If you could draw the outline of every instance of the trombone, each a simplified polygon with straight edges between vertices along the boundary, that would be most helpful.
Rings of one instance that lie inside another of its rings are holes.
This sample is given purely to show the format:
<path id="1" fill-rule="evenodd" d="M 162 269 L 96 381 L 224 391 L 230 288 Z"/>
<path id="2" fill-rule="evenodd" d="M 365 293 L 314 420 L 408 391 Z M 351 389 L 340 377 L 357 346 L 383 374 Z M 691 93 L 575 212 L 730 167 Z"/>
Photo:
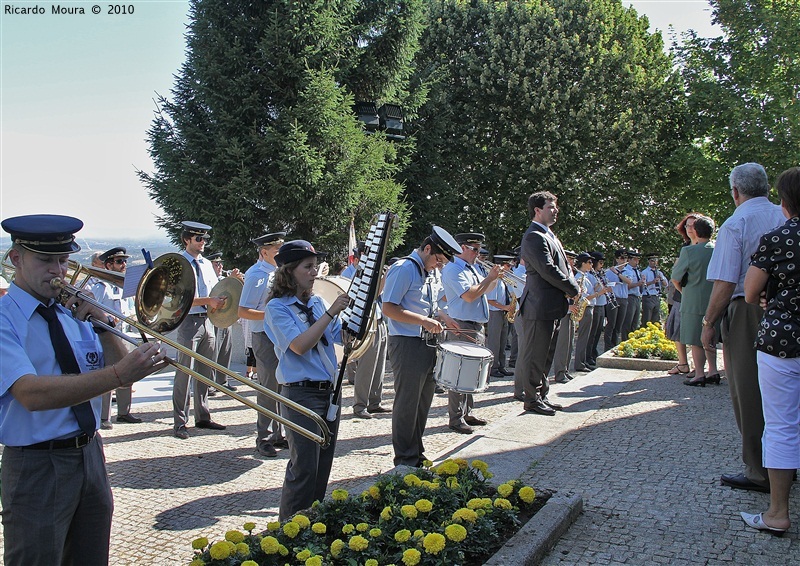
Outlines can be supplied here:
<path id="1" fill-rule="evenodd" d="M 523 290 L 525 286 L 525 279 L 509 270 L 510 271 L 502 270 L 499 277 L 508 285 L 519 291 Z M 487 271 L 489 271 L 497 264 L 478 258 L 475 263 L 482 267 Z"/>
<path id="2" fill-rule="evenodd" d="M 229 369 L 164 336 L 161 332 L 168 332 L 178 327 L 187 315 L 194 297 L 195 281 L 194 273 L 189 263 L 181 254 L 167 253 L 154 260 L 154 268 L 146 272 L 137 288 L 135 302 L 137 318 L 147 321 L 147 325 L 117 312 L 85 294 L 82 290 L 90 278 L 102 279 L 120 286 L 125 278 L 119 273 L 83 265 L 70 259 L 68 269 L 73 272 L 69 279 L 54 278 L 50 283 L 52 287 L 61 289 L 66 294 L 87 302 L 138 330 L 146 342 L 147 335 L 172 347 L 190 358 L 253 388 L 257 391 L 312 420 L 321 429 L 319 433 L 305 429 L 278 414 L 262 406 L 174 360 L 165 358 L 168 363 L 203 383 L 218 390 L 261 414 L 278 422 L 326 448 L 330 445 L 331 435 L 328 425 L 322 417 L 303 406 L 237 374 Z M 90 322 L 133 344 L 138 344 L 135 339 L 103 322 L 90 318 Z M 8 279 L 14 268 L 4 257 L 2 261 L 2 276 Z M 73 285 L 82 272 L 86 274 L 79 288 Z"/>

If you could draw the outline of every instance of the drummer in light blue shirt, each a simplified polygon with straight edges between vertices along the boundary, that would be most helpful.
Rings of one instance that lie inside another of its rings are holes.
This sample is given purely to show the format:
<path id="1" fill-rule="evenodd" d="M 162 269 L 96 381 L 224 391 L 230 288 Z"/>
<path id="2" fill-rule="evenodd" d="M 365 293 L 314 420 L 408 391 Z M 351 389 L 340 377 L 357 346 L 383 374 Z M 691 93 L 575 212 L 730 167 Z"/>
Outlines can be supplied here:
<path id="1" fill-rule="evenodd" d="M 447 312 L 456 322 L 462 332 L 449 333 L 447 338 L 455 340 L 465 340 L 483 345 L 485 341 L 484 327 L 489 319 L 489 308 L 487 294 L 495 288 L 497 280 L 503 270 L 501 266 L 495 264 L 485 277 L 475 264 L 485 238 L 481 233 L 460 233 L 454 237 L 461 247 L 461 252 L 447 265 L 442 269 L 442 279 L 447 300 Z M 471 414 L 474 403 L 472 394 L 449 391 L 449 429 L 464 434 L 473 433 L 472 425 L 485 425 L 486 421 Z"/>
<path id="2" fill-rule="evenodd" d="M 422 439 L 435 389 L 433 373 L 436 356 L 435 344 L 429 344 L 423 335 L 438 336 L 444 331 L 443 323 L 453 327 L 454 321 L 437 307 L 442 288 L 434 276 L 436 268 L 451 260 L 455 253 L 460 253 L 460 246 L 448 232 L 435 225 L 430 235 L 410 255 L 395 262 L 388 270 L 382 295 L 383 311 L 388 321 L 388 353 L 394 373 L 395 400 L 392 415 L 392 439 L 395 465 L 421 466 L 425 458 Z"/>
<path id="3" fill-rule="evenodd" d="M 275 258 L 278 265 L 267 305 L 266 331 L 273 343 L 278 360 L 277 378 L 281 385 L 281 394 L 325 419 L 328 414 L 336 373 L 335 341 L 341 341 L 341 325 L 337 315 L 349 305 L 350 298 L 346 293 L 338 296 L 329 307 L 321 297 L 313 295 L 313 287 L 317 276 L 319 252 L 306 240 L 294 240 L 283 244 Z M 331 443 L 325 450 L 320 445 L 289 428 L 285 431 L 290 451 L 281 497 L 279 515 L 281 521 L 287 520 L 297 512 L 310 507 L 314 501 L 324 499 L 334 455 L 339 420 L 342 413 L 338 410 L 334 422 L 330 423 Z M 282 407 L 281 414 L 303 429 L 311 429 L 316 426 L 310 418 L 288 407 Z"/>

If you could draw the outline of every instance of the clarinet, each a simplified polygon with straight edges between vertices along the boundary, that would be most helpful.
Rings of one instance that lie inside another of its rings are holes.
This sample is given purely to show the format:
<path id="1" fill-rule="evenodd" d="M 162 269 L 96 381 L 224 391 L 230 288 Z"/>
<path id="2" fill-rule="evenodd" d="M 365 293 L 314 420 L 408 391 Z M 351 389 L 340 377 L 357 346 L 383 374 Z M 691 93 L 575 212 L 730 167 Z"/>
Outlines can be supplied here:
<path id="1" fill-rule="evenodd" d="M 604 294 L 607 300 L 608 306 L 612 309 L 617 309 L 619 305 L 613 292 L 608 292 L 607 290 Z M 604 287 L 608 287 L 608 282 L 604 274 L 605 270 L 597 271 L 592 270 L 595 275 L 601 282 Z"/>

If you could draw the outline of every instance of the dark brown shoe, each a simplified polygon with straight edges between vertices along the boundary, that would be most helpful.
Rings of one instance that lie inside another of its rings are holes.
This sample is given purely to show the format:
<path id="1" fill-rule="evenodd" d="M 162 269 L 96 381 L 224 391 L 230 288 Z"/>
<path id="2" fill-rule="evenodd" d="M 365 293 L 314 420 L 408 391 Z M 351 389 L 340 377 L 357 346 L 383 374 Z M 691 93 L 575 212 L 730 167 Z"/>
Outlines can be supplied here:
<path id="1" fill-rule="evenodd" d="M 472 434 L 473 430 L 471 426 L 461 423 L 454 425 L 449 425 L 450 429 L 461 434 Z"/>
<path id="2" fill-rule="evenodd" d="M 370 409 L 368 407 L 367 412 L 371 414 L 390 413 L 392 412 L 392 409 L 384 407 L 379 405 L 375 408 Z"/>
<path id="3" fill-rule="evenodd" d="M 552 402 L 547 399 L 547 397 L 543 397 L 545 398 L 542 398 L 542 402 L 547 406 L 554 410 L 559 411 L 563 410 L 563 406 L 557 403 Z"/>
<path id="4" fill-rule="evenodd" d="M 539 414 L 547 416 L 554 416 L 557 412 L 546 404 L 540 399 L 537 399 L 530 403 L 525 403 L 524 407 L 525 411 L 529 412 L 533 412 Z"/>
<path id="5" fill-rule="evenodd" d="M 487 424 L 486 420 L 476 417 L 472 415 L 468 415 L 464 417 L 464 421 L 469 425 L 474 426 L 483 426 Z"/>
<path id="6" fill-rule="evenodd" d="M 225 430 L 226 426 L 215 422 L 210 420 L 202 420 L 195 423 L 196 428 L 216 430 Z"/>

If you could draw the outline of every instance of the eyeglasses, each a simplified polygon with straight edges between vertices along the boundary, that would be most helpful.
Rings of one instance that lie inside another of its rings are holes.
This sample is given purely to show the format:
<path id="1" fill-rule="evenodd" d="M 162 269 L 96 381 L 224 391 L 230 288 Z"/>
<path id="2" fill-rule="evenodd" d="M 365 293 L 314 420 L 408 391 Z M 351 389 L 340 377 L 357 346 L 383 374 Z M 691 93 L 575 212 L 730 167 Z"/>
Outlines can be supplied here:
<path id="1" fill-rule="evenodd" d="M 199 235 L 194 237 L 195 242 L 199 243 L 204 241 L 208 241 L 210 237 L 206 236 L 199 236 Z"/>
<path id="2" fill-rule="evenodd" d="M 481 253 L 480 252 L 480 248 L 478 247 L 465 246 L 466 248 L 471 250 L 477 254 Z"/>
<path id="3" fill-rule="evenodd" d="M 128 260 L 127 258 L 116 258 L 114 261 L 115 264 L 120 265 L 125 264 L 129 261 Z"/>

